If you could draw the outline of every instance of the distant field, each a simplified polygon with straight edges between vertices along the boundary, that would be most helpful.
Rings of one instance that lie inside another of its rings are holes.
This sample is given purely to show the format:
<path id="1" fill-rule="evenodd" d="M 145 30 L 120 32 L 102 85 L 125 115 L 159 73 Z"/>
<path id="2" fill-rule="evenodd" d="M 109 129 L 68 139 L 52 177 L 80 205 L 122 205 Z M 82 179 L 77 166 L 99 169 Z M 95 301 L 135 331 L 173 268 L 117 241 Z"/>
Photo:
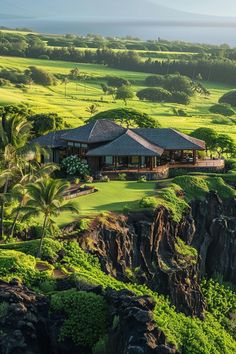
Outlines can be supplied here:
<path id="1" fill-rule="evenodd" d="M 58 61 L 53 61 L 8 57 L 0 57 L 0 67 L 11 68 L 16 68 L 22 71 L 31 65 L 37 66 L 55 74 L 69 74 L 70 70 L 75 66 L 79 67 L 81 73 L 87 73 L 92 79 L 78 85 L 78 91 L 76 91 L 76 83 L 71 81 L 67 86 L 68 98 L 64 97 L 64 85 L 60 84 L 54 87 L 45 87 L 34 85 L 27 88 L 27 93 L 13 86 L 4 88 L 0 88 L 0 104 L 15 103 L 17 104 L 22 103 L 29 104 L 35 112 L 56 112 L 65 118 L 67 122 L 74 126 L 78 126 L 91 116 L 85 109 L 95 101 L 98 105 L 98 110 L 102 111 L 123 106 L 125 104 L 121 101 L 112 102 L 112 96 L 104 96 L 100 86 L 102 79 L 106 76 L 118 76 L 126 78 L 132 82 L 132 86 L 135 92 L 144 87 L 144 80 L 149 74 L 112 69 L 102 65 L 88 64 L 80 64 Z M 205 83 L 205 86 L 210 90 L 211 94 L 209 99 L 199 95 L 194 96 L 190 105 L 185 106 L 167 103 L 156 103 L 142 102 L 136 99 L 129 101 L 127 107 L 132 107 L 147 113 L 158 120 L 163 127 L 172 127 L 186 132 L 190 132 L 198 127 L 203 126 L 212 127 L 218 131 L 230 134 L 236 140 L 236 125 L 215 125 L 211 123 L 212 117 L 208 110 L 211 105 L 217 102 L 220 96 L 234 87 L 227 85 Z M 173 114 L 173 108 L 183 108 L 191 117 L 179 117 Z"/>

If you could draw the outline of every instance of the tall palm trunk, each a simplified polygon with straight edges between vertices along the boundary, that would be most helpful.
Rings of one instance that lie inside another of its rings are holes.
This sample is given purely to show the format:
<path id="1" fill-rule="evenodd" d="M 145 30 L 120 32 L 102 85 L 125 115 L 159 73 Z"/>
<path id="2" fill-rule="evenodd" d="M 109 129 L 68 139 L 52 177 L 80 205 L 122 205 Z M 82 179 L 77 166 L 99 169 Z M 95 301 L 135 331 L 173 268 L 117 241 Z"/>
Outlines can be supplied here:
<path id="1" fill-rule="evenodd" d="M 4 212 L 5 200 L 5 196 L 7 192 L 8 188 L 9 180 L 7 177 L 4 187 L 1 201 L 1 210 L 0 214 L 1 216 L 0 233 L 0 239 L 3 240 L 4 232 Z"/>
<path id="2" fill-rule="evenodd" d="M 22 197 L 21 201 L 14 219 L 11 227 L 8 239 L 12 237 L 13 237 L 17 221 L 18 221 L 20 213 L 21 208 L 23 205 L 23 203 L 24 197 Z"/>
<path id="3" fill-rule="evenodd" d="M 43 241 L 45 236 L 47 223 L 48 223 L 48 218 L 47 214 L 45 214 L 43 226 L 41 236 L 39 248 L 38 253 L 38 258 L 41 258 L 42 252 Z"/>

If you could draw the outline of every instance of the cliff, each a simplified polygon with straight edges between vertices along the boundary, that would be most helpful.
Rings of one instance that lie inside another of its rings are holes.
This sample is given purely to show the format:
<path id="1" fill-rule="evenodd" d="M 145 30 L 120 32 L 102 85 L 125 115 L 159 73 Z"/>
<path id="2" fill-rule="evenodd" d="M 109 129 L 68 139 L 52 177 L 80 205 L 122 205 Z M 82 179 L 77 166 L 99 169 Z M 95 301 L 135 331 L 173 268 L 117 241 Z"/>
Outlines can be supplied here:
<path id="1" fill-rule="evenodd" d="M 90 229 L 84 234 L 79 237 L 79 242 L 82 248 L 98 256 L 104 272 L 124 282 L 132 281 L 141 284 L 145 284 L 151 288 L 169 296 L 172 302 L 176 306 L 177 310 L 183 312 L 187 315 L 203 318 L 204 311 L 206 307 L 200 287 L 200 276 L 211 276 L 218 273 L 227 281 L 235 282 L 236 278 L 236 200 L 222 201 L 215 192 L 210 192 L 204 201 L 194 201 L 189 209 L 180 222 L 173 221 L 171 214 L 166 208 L 160 207 L 153 213 L 133 213 L 127 216 L 110 215 L 106 217 L 97 218 L 92 224 Z"/>

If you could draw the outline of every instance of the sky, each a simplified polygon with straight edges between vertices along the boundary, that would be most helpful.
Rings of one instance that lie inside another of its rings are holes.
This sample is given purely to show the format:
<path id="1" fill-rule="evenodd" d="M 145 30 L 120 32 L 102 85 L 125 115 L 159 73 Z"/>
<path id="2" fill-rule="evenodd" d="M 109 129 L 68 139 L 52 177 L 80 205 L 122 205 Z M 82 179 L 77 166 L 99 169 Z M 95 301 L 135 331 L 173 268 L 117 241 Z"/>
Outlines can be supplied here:
<path id="1" fill-rule="evenodd" d="M 229 16 L 236 17 L 236 0 L 195 0 L 197 1 L 191 0 L 151 0 L 152 2 L 163 5 L 173 8 L 186 11 L 195 13 L 222 16 Z"/>

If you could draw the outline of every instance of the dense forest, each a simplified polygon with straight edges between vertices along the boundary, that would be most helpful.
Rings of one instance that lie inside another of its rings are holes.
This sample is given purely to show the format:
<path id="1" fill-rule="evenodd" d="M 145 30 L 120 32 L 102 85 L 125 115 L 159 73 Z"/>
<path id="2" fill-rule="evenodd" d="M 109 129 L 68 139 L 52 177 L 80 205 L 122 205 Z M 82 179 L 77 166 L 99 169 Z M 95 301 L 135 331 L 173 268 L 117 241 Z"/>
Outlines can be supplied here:
<path id="1" fill-rule="evenodd" d="M 0 32 L 0 55 L 16 56 L 34 58 L 69 61 L 80 63 L 90 63 L 103 64 L 115 68 L 157 74 L 170 74 L 178 72 L 193 79 L 200 77 L 206 81 L 232 84 L 236 84 L 236 64 L 234 60 L 236 57 L 236 49 L 230 49 L 227 45 L 223 46 L 191 45 L 180 42 L 175 43 L 164 41 L 154 41 L 145 42 L 145 46 L 142 49 L 166 51 L 164 50 L 170 50 L 169 46 L 175 51 L 183 52 L 185 51 L 197 54 L 186 58 L 179 59 L 174 56 L 172 60 L 155 60 L 150 57 L 143 60 L 141 54 L 136 50 L 141 50 L 140 45 L 141 41 L 136 40 L 125 40 L 105 39 L 99 36 L 89 36 L 85 38 L 71 35 L 63 36 L 59 37 L 30 34 L 26 35 L 12 33 Z M 123 43 L 124 48 L 120 48 L 120 43 Z M 114 49 L 130 49 L 128 50 L 115 50 Z M 84 49 L 78 49 L 81 45 Z M 115 44 L 112 47 L 111 43 Z M 90 49 L 95 47 L 95 50 Z"/>

